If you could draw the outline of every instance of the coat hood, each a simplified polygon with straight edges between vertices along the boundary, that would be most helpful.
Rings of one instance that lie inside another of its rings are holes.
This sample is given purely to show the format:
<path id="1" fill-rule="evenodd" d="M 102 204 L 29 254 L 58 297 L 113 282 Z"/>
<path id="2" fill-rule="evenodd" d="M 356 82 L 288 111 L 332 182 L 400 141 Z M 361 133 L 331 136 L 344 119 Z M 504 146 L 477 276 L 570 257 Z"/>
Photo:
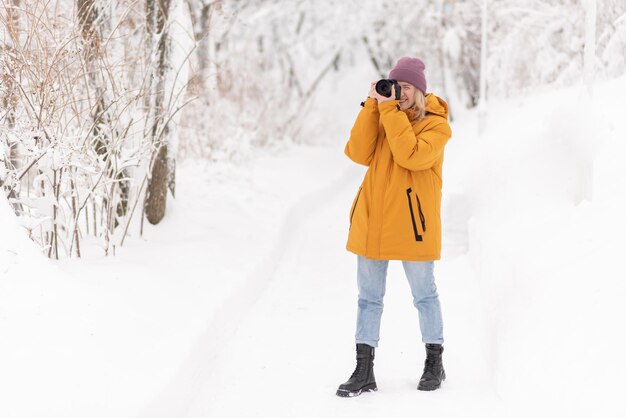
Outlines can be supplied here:
<path id="1" fill-rule="evenodd" d="M 441 116 L 447 119 L 448 117 L 448 104 L 444 100 L 437 96 L 431 93 L 430 93 L 425 96 L 426 102 L 426 112 L 440 116 Z"/>
<path id="2" fill-rule="evenodd" d="M 426 115 L 431 114 L 443 117 L 448 119 L 448 105 L 444 100 L 437 96 L 431 93 L 430 93 L 425 96 L 425 105 Z M 402 111 L 408 115 L 410 121 L 415 121 L 416 118 L 414 109 L 409 109 Z"/>

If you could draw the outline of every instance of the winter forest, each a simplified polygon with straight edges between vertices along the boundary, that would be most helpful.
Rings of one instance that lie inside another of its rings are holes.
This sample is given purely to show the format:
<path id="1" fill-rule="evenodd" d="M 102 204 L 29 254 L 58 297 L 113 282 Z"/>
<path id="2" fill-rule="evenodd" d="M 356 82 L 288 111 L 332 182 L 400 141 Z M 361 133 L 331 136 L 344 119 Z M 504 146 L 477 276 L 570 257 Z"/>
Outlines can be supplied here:
<path id="1" fill-rule="evenodd" d="M 567 0 L 0 0 L 0 417 L 78 417 L 409 416 L 626 416 L 620 389 L 626 367 L 623 325 L 626 270 L 623 265 L 626 199 L 626 126 L 622 99 L 626 90 L 626 0 Z M 448 102 L 452 137 L 445 150 L 442 212 L 443 248 L 436 275 L 446 326 L 446 382 L 433 394 L 413 390 L 424 360 L 415 313 L 400 267 L 390 265 L 381 344 L 376 360 L 380 391 L 351 400 L 338 399 L 333 393 L 352 365 L 356 292 L 354 255 L 345 251 L 351 204 L 366 170 L 345 158 L 344 147 L 371 82 L 383 78 L 402 56 L 419 57 L 426 63 L 427 88 Z"/>
<path id="2" fill-rule="evenodd" d="M 29 235 L 52 258 L 80 256 L 82 239 L 94 236 L 108 255 L 114 245 L 122 245 L 133 219 L 158 224 L 166 212 L 168 192 L 175 196 L 177 159 L 235 159 L 254 148 L 287 141 L 314 143 L 318 138 L 304 129 L 309 109 L 322 84 L 338 73 L 354 71 L 358 66 L 371 65 L 381 78 L 401 53 L 417 53 L 433 66 L 428 79 L 455 107 L 473 108 L 479 103 L 482 7 L 479 1 L 400 2 L 394 1 L 373 2 L 363 9 L 357 1 L 100 1 L 5 1 L 2 6 L 2 70 L 1 103 L 3 152 L 0 181 Z M 568 86 L 580 80 L 584 65 L 585 9 L 579 2 L 546 2 L 496 1 L 487 22 L 490 57 L 485 77 L 490 98 L 524 94 L 541 85 Z M 624 72 L 624 2 L 608 0 L 597 5 L 594 69 L 602 79 L 618 76 Z M 367 62 L 357 61 L 359 49 L 367 51 Z"/>

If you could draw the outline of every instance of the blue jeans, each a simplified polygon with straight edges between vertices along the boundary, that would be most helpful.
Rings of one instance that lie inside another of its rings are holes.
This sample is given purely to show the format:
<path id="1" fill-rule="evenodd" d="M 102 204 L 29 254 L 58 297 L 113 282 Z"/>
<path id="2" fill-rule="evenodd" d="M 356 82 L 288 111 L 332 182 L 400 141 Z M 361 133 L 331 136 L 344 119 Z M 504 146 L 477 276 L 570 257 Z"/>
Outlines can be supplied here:
<path id="1" fill-rule="evenodd" d="M 388 260 L 376 260 L 358 256 L 358 269 L 357 273 L 358 293 L 358 306 L 356 336 L 356 343 L 362 343 L 374 347 L 378 346 L 381 318 L 383 310 L 383 299 L 385 294 Z M 434 262 L 402 261 L 403 265 L 413 296 L 413 304 L 417 308 L 419 316 L 419 322 L 423 343 L 443 344 L 443 324 L 440 304 L 434 277 Z"/>

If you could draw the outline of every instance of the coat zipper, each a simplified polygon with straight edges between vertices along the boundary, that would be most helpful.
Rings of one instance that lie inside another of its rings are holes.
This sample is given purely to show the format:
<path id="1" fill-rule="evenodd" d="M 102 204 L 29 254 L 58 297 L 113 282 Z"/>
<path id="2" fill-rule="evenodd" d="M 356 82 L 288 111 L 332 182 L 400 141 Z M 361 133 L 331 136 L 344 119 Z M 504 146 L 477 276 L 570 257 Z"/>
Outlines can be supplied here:
<path id="1" fill-rule="evenodd" d="M 409 188 L 406 190 L 407 194 L 408 203 L 410 211 L 413 230 L 416 242 L 417 241 L 422 241 L 423 239 L 421 235 L 418 232 L 415 220 L 412 203 L 411 198 L 411 194 L 412 190 L 413 189 Z"/>
<path id="2" fill-rule="evenodd" d="M 352 223 L 352 220 L 359 198 L 362 188 L 363 187 L 360 187 L 356 197 L 355 202 L 352 208 L 350 216 L 350 227 Z"/>
<path id="3" fill-rule="evenodd" d="M 416 191 L 415 193 L 418 205 L 418 210 L 421 223 L 423 232 L 426 232 L 426 227 L 425 218 L 423 214 L 420 200 L 418 195 Z"/>

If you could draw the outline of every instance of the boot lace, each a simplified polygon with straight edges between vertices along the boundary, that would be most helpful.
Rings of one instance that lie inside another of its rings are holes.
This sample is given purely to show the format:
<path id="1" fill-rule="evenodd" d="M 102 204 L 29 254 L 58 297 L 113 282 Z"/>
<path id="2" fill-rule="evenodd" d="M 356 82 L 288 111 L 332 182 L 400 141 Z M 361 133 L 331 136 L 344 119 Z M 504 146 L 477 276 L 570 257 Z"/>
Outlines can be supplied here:
<path id="1" fill-rule="evenodd" d="M 355 369 L 350 378 L 358 377 L 362 375 L 365 372 L 367 359 L 357 359 L 357 364 Z"/>
<path id="2" fill-rule="evenodd" d="M 424 366 L 424 372 L 428 371 L 432 373 L 434 373 L 437 362 L 437 360 L 436 356 L 432 355 L 427 355 Z"/>

